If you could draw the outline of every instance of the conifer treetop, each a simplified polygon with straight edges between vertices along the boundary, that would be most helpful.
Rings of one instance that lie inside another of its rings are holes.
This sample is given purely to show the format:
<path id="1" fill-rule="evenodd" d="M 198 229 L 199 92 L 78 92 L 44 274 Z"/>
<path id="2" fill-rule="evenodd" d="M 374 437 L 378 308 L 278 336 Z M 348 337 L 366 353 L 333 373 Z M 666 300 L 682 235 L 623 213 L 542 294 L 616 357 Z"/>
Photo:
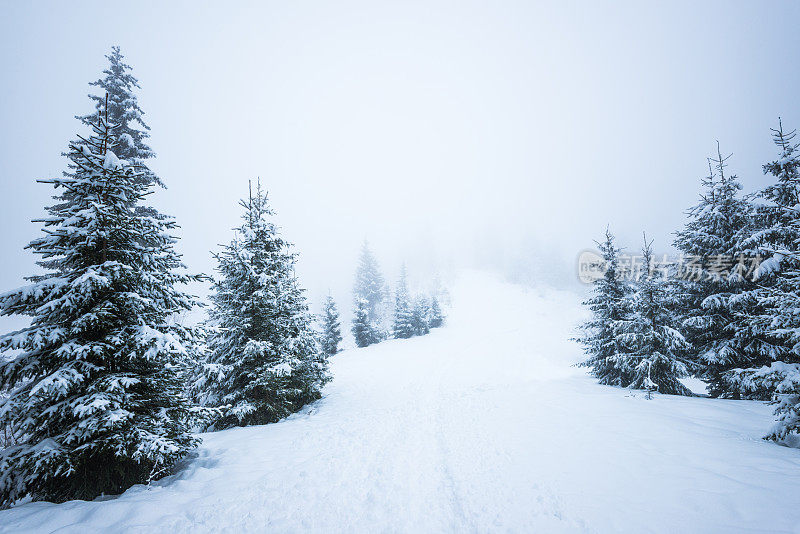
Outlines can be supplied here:
<path id="1" fill-rule="evenodd" d="M 144 112 L 139 105 L 136 90 L 141 89 L 138 80 L 132 73 L 132 67 L 123 61 L 123 56 L 119 46 L 113 46 L 110 54 L 106 55 L 110 65 L 103 71 L 104 76 L 88 85 L 99 88 L 99 94 L 88 94 L 89 98 L 94 102 L 95 111 L 86 115 L 75 117 L 88 127 L 94 124 L 102 113 L 106 113 L 108 122 L 115 125 L 115 136 L 118 141 L 116 148 L 116 155 L 132 164 L 137 166 L 138 179 L 148 181 L 164 187 L 163 182 L 146 166 L 146 161 L 156 156 L 147 143 L 149 136 L 150 128 L 144 119 Z"/>

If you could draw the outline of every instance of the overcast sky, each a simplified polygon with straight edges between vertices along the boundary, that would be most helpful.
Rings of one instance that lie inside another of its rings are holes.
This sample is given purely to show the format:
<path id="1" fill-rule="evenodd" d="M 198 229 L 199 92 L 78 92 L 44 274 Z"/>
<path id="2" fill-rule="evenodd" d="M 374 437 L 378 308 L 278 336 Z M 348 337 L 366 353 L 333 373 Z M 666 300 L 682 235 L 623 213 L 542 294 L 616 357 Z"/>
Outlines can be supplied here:
<path id="1" fill-rule="evenodd" d="M 154 197 L 162 211 L 175 215 L 182 228 L 181 250 L 191 270 L 213 272 L 210 250 L 230 239 L 249 180 L 259 177 L 268 190 L 285 236 L 297 245 L 301 280 L 315 298 L 329 288 L 348 307 L 352 273 L 362 239 L 370 239 L 390 280 L 406 259 L 411 275 L 488 259 L 520 277 L 574 280 L 574 260 L 609 224 L 628 246 L 638 246 L 642 229 L 654 238 L 656 251 L 668 250 L 672 232 L 683 223 L 683 211 L 695 201 L 717 138 L 748 192 L 765 184 L 760 165 L 775 155 L 769 132 L 780 114 L 788 127 L 800 126 L 798 58 L 800 2 L 583 2 L 488 1 L 354 2 L 26 2 L 3 0 L 0 24 L 0 195 L 4 200 L 0 215 L 0 287 L 11 290 L 32 272 L 33 257 L 22 249 L 40 230 L 29 220 L 41 215 L 52 191 L 34 180 L 60 174 L 66 163 L 60 155 L 81 128 L 73 116 L 91 111 L 88 82 L 99 78 L 111 46 L 118 43 L 142 86 L 138 97 L 152 131 L 150 144 L 159 156 L 151 165 L 169 187 Z"/>

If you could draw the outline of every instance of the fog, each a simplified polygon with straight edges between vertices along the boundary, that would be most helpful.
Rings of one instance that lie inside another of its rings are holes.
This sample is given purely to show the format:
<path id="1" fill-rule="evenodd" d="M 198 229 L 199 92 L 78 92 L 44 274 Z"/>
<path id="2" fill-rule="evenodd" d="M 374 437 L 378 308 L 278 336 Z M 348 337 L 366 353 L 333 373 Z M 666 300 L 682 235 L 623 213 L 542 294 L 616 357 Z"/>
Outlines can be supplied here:
<path id="1" fill-rule="evenodd" d="M 769 132 L 780 116 L 788 127 L 800 126 L 797 23 L 800 5 L 794 2 L 674 2 L 657 4 L 580 2 L 215 2 L 5 2 L 0 22 L 0 123 L 0 192 L 4 200 L 0 216 L 0 290 L 18 287 L 33 270 L 34 257 L 22 249 L 40 230 L 29 220 L 41 215 L 52 191 L 34 180 L 57 175 L 66 167 L 61 154 L 81 127 L 73 116 L 91 111 L 87 83 L 99 78 L 111 46 L 118 44 L 140 82 L 139 101 L 152 128 L 150 144 L 159 156 L 150 164 L 169 187 L 151 197 L 161 210 L 175 216 L 182 227 L 180 249 L 191 271 L 213 273 L 211 251 L 230 239 L 241 212 L 236 201 L 247 194 L 248 180 L 259 179 L 268 190 L 278 223 L 299 254 L 298 273 L 314 302 L 329 289 L 346 308 L 361 241 L 368 239 L 390 281 L 405 260 L 416 283 L 462 266 L 493 268 L 521 281 L 576 286 L 575 258 L 609 226 L 630 249 L 638 246 L 643 229 L 654 239 L 656 251 L 668 251 L 672 232 L 682 225 L 684 210 L 694 203 L 717 139 L 748 192 L 765 185 L 760 166 L 775 155 Z"/>

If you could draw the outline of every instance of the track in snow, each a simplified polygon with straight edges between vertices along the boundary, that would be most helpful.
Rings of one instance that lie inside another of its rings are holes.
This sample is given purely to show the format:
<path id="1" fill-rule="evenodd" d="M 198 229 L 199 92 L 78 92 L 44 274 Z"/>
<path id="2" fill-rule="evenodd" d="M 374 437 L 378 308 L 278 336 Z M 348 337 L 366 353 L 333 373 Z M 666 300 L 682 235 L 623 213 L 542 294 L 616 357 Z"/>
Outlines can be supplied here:
<path id="1" fill-rule="evenodd" d="M 148 488 L 139 486 L 112 500 L 60 504 L 32 503 L 0 513 L 0 532 L 323 532 L 796 532 L 800 521 L 800 452 L 760 441 L 771 420 L 770 408 L 762 403 L 658 396 L 651 402 L 624 390 L 599 386 L 571 364 L 581 357 L 577 346 L 568 340 L 583 314 L 575 294 L 546 289 L 525 290 L 473 272 L 462 277 L 454 292 L 454 307 L 446 327 L 421 338 L 387 342 L 366 349 L 350 350 L 333 357 L 334 378 L 321 401 L 279 424 L 204 434 L 204 444 L 183 471 Z"/>

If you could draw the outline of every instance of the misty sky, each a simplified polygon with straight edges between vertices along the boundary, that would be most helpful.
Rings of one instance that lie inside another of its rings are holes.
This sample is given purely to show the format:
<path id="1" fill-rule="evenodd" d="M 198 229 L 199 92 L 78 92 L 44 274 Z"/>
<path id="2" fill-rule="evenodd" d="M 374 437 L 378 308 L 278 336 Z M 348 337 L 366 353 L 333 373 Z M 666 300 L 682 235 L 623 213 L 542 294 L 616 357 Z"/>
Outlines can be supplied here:
<path id="1" fill-rule="evenodd" d="M 88 82 L 99 78 L 111 46 L 118 43 L 142 86 L 138 97 L 152 131 L 150 144 L 159 156 L 150 164 L 169 187 L 153 196 L 156 204 L 182 225 L 180 250 L 192 271 L 213 272 L 210 250 L 231 238 L 248 181 L 259 177 L 268 190 L 284 235 L 297 246 L 300 278 L 315 299 L 330 287 L 343 306 L 349 308 L 352 274 L 362 240 L 368 237 L 391 281 L 405 259 L 412 275 L 456 265 L 493 264 L 518 277 L 574 281 L 574 260 L 609 224 L 627 246 L 638 246 L 642 229 L 655 239 L 656 251 L 666 251 L 687 207 L 694 203 L 717 138 L 748 192 L 766 184 L 760 165 L 775 156 L 769 133 L 780 114 L 788 127 L 800 126 L 798 2 L 637 2 L 308 2 L 5 2 L 0 21 L 0 197 L 1 290 L 16 288 L 33 269 L 34 256 L 21 250 L 40 230 L 29 220 L 41 215 L 52 191 L 34 180 L 60 174 L 66 163 L 60 155 L 81 127 L 73 116 L 91 111 Z"/>

